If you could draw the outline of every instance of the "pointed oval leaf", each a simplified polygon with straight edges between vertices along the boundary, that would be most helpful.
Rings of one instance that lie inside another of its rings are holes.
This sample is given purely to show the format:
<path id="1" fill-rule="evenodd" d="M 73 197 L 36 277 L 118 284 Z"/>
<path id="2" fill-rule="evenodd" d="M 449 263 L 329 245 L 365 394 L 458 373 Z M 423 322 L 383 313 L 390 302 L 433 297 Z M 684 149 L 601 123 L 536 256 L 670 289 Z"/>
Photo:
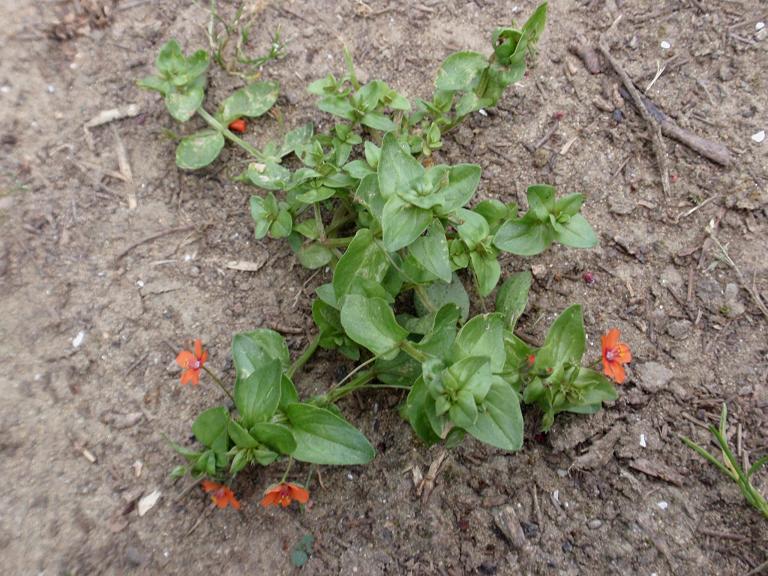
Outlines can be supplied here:
<path id="1" fill-rule="evenodd" d="M 411 244 L 409 248 L 410 253 L 419 264 L 444 282 L 449 283 L 452 277 L 452 272 L 449 258 L 448 245 L 445 234 L 445 230 L 438 219 L 433 219 L 427 231 L 427 235 L 419 237 L 416 241 Z"/>
<path id="2" fill-rule="evenodd" d="M 277 359 L 270 359 L 245 378 L 238 377 L 235 384 L 234 395 L 234 400 L 244 426 L 249 427 L 255 423 L 267 420 L 274 414 L 280 402 L 282 373 L 281 362 Z"/>
<path id="3" fill-rule="evenodd" d="M 398 197 L 392 197 L 385 204 L 382 215 L 383 241 L 385 248 L 392 253 L 409 245 L 419 237 L 428 227 L 433 219 L 431 210 L 420 208 L 405 202 Z"/>
<path id="4" fill-rule="evenodd" d="M 257 369 L 261 369 L 271 360 L 276 359 L 280 361 L 283 370 L 287 370 L 290 365 L 290 355 L 284 339 L 279 333 L 269 329 L 258 329 L 251 332 L 236 334 L 233 339 L 233 359 L 236 370 L 236 378 L 241 379 L 246 378 Z"/>
<path id="5" fill-rule="evenodd" d="M 197 417 L 192 426 L 192 431 L 196 438 L 200 443 L 214 451 L 226 451 L 228 447 L 228 425 L 230 418 L 228 411 L 223 407 L 217 407 L 206 410 Z"/>
<path id="6" fill-rule="evenodd" d="M 379 160 L 378 173 L 379 189 L 383 198 L 387 200 L 399 192 L 405 192 L 411 188 L 412 183 L 423 177 L 425 170 L 421 164 L 406 151 L 393 133 L 389 133 L 384 136 Z"/>
<path id="7" fill-rule="evenodd" d="M 350 294 L 345 299 L 342 307 L 340 319 L 346 333 L 352 340 L 365 347 L 375 354 L 385 359 L 391 359 L 397 356 L 400 343 L 407 337 L 408 332 L 399 325 L 389 304 L 383 298 L 368 298 L 355 294 Z"/>
<path id="8" fill-rule="evenodd" d="M 525 310 L 528 300 L 528 296 L 532 281 L 532 274 L 528 271 L 522 271 L 511 276 L 503 283 L 498 292 L 496 298 L 496 310 L 504 315 L 507 330 L 513 331 L 518 320 Z"/>
<path id="9" fill-rule="evenodd" d="M 279 94 L 279 87 L 278 82 L 256 82 L 236 91 L 223 101 L 217 116 L 223 125 L 227 125 L 234 120 L 243 117 L 258 117 L 268 111 L 274 104 Z"/>
<path id="10" fill-rule="evenodd" d="M 375 455 L 374 449 L 362 433 L 342 418 L 325 409 L 308 404 L 296 403 L 287 406 L 285 410 L 297 445 L 292 457 L 300 461 L 328 465 L 346 465 L 365 464 L 371 461 Z"/>
<path id="11" fill-rule="evenodd" d="M 212 130 L 204 130 L 183 138 L 182 138 L 177 147 L 176 152 L 176 163 L 179 168 L 190 170 L 198 169 L 207 166 L 217 158 L 225 143 L 224 138 L 219 132 Z"/>
<path id="12" fill-rule="evenodd" d="M 374 240 L 373 235 L 369 229 L 362 228 L 358 231 L 344 254 L 339 260 L 333 275 L 333 287 L 337 302 L 350 292 L 352 285 L 360 278 L 379 283 L 383 280 L 389 267 L 389 261 L 386 254 Z"/>
<path id="13" fill-rule="evenodd" d="M 494 377 L 494 380 L 482 406 L 474 425 L 466 429 L 468 433 L 481 441 L 498 448 L 509 451 L 516 451 L 522 447 L 523 441 L 524 424 L 518 397 L 514 390 L 499 377 Z"/>
<path id="14" fill-rule="evenodd" d="M 490 365 L 493 373 L 500 373 L 503 369 L 506 358 L 504 346 L 504 323 L 503 316 L 498 313 L 477 315 L 464 325 L 459 332 L 454 343 L 454 353 L 457 358 L 463 358 L 477 356 L 484 356 L 490 359 Z"/>
<path id="15" fill-rule="evenodd" d="M 279 424 L 266 422 L 261 422 L 253 425 L 250 430 L 250 434 L 263 444 L 273 450 L 281 454 L 290 455 L 296 450 L 297 444 L 292 432 L 288 427 Z"/>

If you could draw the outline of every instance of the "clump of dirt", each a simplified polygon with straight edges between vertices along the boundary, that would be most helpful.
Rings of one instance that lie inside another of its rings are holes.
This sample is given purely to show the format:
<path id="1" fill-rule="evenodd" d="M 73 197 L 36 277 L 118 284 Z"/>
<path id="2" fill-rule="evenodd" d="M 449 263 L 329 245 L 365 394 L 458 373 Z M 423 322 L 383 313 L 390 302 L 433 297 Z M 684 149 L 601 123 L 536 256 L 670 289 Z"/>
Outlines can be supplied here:
<path id="1" fill-rule="evenodd" d="M 277 471 L 255 470 L 239 477 L 234 486 L 244 509 L 212 512 L 202 490 L 174 483 L 167 475 L 175 459 L 164 438 L 185 440 L 196 413 L 222 399 L 215 387 L 179 388 L 174 353 L 190 336 L 203 338 L 219 371 L 230 374 L 229 345 L 232 333 L 261 326 L 282 330 L 297 353 L 313 330 L 309 312 L 312 289 L 329 278 L 302 270 L 284 243 L 254 240 L 247 204 L 251 191 L 226 177 L 243 161 L 237 150 L 227 148 L 218 163 L 202 172 L 178 172 L 166 130 L 178 130 L 156 97 L 138 90 L 133 81 L 149 72 L 160 44 L 174 36 L 187 48 L 205 47 L 206 9 L 180 0 L 42 4 L 2 1 L 0 81 L 0 288 L 1 361 L 0 468 L 6 487 L 0 495 L 0 542 L 5 572 L 10 573 L 112 574 L 293 573 L 288 554 L 306 533 L 316 537 L 306 574 L 744 574 L 766 562 L 767 524 L 746 505 L 736 487 L 677 440 L 680 433 L 707 444 L 703 423 L 715 423 L 722 402 L 728 402 L 733 440 L 753 460 L 767 450 L 768 408 L 766 321 L 747 289 L 768 298 L 766 144 L 751 138 L 765 128 L 768 86 L 763 67 L 767 43 L 761 2 L 751 0 L 708 7 L 699 2 L 552 4 L 536 67 L 487 116 L 475 115 L 445 142 L 444 160 L 482 164 L 481 196 L 520 201 L 527 185 L 541 181 L 588 197 L 584 212 L 602 239 L 595 251 L 552 250 L 536 260 L 505 259 L 505 274 L 534 266 L 535 286 L 520 329 L 536 341 L 558 312 L 572 302 L 583 303 L 592 356 L 599 356 L 599 334 L 617 325 L 636 357 L 619 401 L 593 417 L 562 415 L 546 438 L 537 434 L 537 415 L 529 411 L 525 447 L 516 454 L 501 453 L 469 440 L 449 454 L 425 504 L 415 495 L 414 470 L 424 474 L 439 452 L 420 445 L 396 412 L 399 395 L 380 392 L 350 399 L 341 407 L 376 445 L 378 457 L 370 466 L 324 469 L 305 510 L 261 510 L 257 501 Z M 288 41 L 286 59 L 263 72 L 281 83 L 280 112 L 287 125 L 265 116 L 248 136 L 257 146 L 309 119 L 321 127 L 332 121 L 313 107 L 305 85 L 327 73 L 343 71 L 343 42 L 353 54 L 362 79 L 379 77 L 410 97 L 426 96 L 441 59 L 458 48 L 485 51 L 492 28 L 529 15 L 534 3 L 477 2 L 322 2 L 264 3 L 252 49 L 265 48 L 278 25 Z M 619 94 L 620 80 L 606 67 L 593 76 L 567 47 L 578 38 L 592 46 L 620 14 L 609 48 L 641 90 L 681 127 L 728 146 L 734 164 L 725 169 L 673 140 L 664 139 L 672 192 L 663 196 L 656 161 L 644 121 Z M 323 389 L 348 368 L 333 354 L 323 352 L 298 384 L 306 391 Z M 82 126 L 101 111 L 134 104 L 141 113 L 91 130 L 92 147 Z M 119 179 L 118 140 L 124 144 L 132 169 L 138 208 L 128 211 L 129 185 Z M 109 18 L 50 37 L 66 14 L 91 14 L 91 8 Z M 209 98 L 221 99 L 234 80 L 214 74 Z M 743 274 L 740 280 L 705 230 L 709 226 Z M 230 259 L 264 263 L 256 272 L 227 269 Z M 136 503 L 157 490 L 158 502 L 140 517 Z"/>

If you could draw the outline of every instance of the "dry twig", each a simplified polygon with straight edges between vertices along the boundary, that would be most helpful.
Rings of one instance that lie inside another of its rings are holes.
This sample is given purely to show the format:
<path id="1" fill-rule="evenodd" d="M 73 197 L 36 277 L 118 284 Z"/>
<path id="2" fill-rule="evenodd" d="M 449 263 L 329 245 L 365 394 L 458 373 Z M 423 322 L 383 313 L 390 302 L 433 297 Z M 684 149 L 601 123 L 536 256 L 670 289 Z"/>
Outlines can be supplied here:
<path id="1" fill-rule="evenodd" d="M 621 65 L 611 54 L 606 41 L 606 37 L 619 21 L 621 17 L 620 15 L 605 33 L 600 37 L 599 46 L 600 51 L 621 79 L 633 102 L 648 126 L 652 139 L 655 154 L 661 177 L 663 191 L 666 196 L 670 195 L 670 186 L 666 155 L 663 143 L 660 124 L 650 115 L 643 102 L 642 98 L 633 82 Z"/>

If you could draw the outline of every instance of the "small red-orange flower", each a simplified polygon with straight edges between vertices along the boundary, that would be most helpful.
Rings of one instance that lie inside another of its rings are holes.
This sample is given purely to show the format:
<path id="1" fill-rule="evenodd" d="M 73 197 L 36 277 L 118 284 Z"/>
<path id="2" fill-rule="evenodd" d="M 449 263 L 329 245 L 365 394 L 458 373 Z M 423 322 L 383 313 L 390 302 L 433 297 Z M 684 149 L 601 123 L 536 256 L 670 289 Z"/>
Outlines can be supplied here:
<path id="1" fill-rule="evenodd" d="M 211 500 L 218 508 L 222 509 L 230 505 L 235 509 L 240 510 L 240 504 L 231 489 L 224 485 L 207 480 L 202 482 L 202 487 L 205 492 L 210 494 Z"/>
<path id="2" fill-rule="evenodd" d="M 200 373 L 208 356 L 207 351 L 202 350 L 202 343 L 200 339 L 194 340 L 194 351 L 184 350 L 179 353 L 176 359 L 177 364 L 183 369 L 180 380 L 182 385 L 190 383 L 194 385 L 199 385 Z"/>
<path id="3" fill-rule="evenodd" d="M 309 500 L 309 492 L 304 488 L 296 484 L 283 482 L 272 486 L 265 491 L 265 495 L 260 504 L 265 507 L 281 505 L 284 509 L 294 500 L 304 505 Z"/>
<path id="4" fill-rule="evenodd" d="M 536 358 L 535 355 L 531 354 L 532 355 L 529 355 L 527 359 L 528 365 L 532 367 L 535 363 Z"/>
<path id="5" fill-rule="evenodd" d="M 620 333 L 619 329 L 613 328 L 602 336 L 602 356 L 603 370 L 606 376 L 614 380 L 616 383 L 621 384 L 626 380 L 626 374 L 623 365 L 629 363 L 632 359 L 631 352 L 627 344 L 620 342 Z"/>
<path id="6" fill-rule="evenodd" d="M 228 126 L 229 130 L 233 132 L 240 133 L 245 133 L 247 126 L 246 120 L 240 118 L 231 122 Z"/>

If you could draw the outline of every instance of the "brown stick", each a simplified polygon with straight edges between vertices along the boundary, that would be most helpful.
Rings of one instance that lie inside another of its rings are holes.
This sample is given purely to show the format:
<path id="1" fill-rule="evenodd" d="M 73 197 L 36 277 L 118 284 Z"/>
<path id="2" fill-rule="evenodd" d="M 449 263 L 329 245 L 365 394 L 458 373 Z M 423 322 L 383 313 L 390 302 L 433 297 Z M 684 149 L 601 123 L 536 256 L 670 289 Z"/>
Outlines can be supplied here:
<path id="1" fill-rule="evenodd" d="M 607 46 L 605 37 L 615 25 L 618 21 L 617 19 L 605 34 L 600 37 L 599 48 L 605 59 L 610 63 L 614 70 L 621 79 L 624 85 L 636 107 L 645 121 L 651 133 L 653 146 L 659 169 L 661 178 L 663 191 L 666 196 L 670 196 L 670 184 L 665 151 L 661 133 L 661 126 L 649 113 L 644 105 L 640 95 L 631 79 L 617 60 L 613 58 Z"/>
<path id="2" fill-rule="evenodd" d="M 679 126 L 662 111 L 647 97 L 640 96 L 645 108 L 652 117 L 660 124 L 662 133 L 666 136 L 677 141 L 710 160 L 724 166 L 729 166 L 731 162 L 730 150 L 722 143 L 701 137 Z M 623 97 L 627 97 L 629 93 L 622 88 L 621 92 Z M 637 107 L 636 103 L 630 98 L 633 104 Z"/>

